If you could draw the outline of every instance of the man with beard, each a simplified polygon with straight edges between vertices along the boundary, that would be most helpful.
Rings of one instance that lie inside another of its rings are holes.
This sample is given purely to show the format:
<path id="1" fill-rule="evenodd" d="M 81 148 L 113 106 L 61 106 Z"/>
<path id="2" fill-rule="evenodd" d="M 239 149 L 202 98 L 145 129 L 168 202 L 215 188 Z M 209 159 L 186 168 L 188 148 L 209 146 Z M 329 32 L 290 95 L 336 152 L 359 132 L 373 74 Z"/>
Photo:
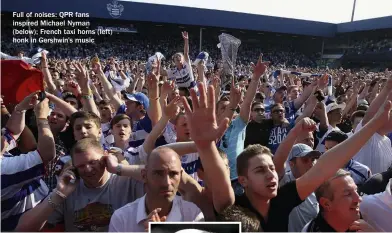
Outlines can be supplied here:
<path id="1" fill-rule="evenodd" d="M 295 180 L 286 184 L 278 189 L 278 176 L 275 165 L 281 170 L 286 160 L 286 156 L 275 156 L 272 160 L 272 155 L 268 148 L 257 145 L 249 147 L 237 157 L 237 169 L 239 177 L 239 181 L 245 190 L 244 194 L 236 197 L 236 204 L 249 209 L 258 215 L 261 223 L 262 230 L 267 231 L 288 231 L 288 221 L 290 212 L 304 200 L 322 184 L 332 176 L 352 158 L 371 137 L 376 132 L 387 125 L 390 119 L 390 115 L 392 94 L 390 98 L 380 110 L 378 115 L 369 122 L 359 131 L 350 138 L 332 149 L 326 152 L 311 169 L 302 176 Z M 350 211 L 355 211 L 359 219 L 359 208 Z M 346 229 L 336 229 L 342 231 L 348 229 L 349 224 Z"/>

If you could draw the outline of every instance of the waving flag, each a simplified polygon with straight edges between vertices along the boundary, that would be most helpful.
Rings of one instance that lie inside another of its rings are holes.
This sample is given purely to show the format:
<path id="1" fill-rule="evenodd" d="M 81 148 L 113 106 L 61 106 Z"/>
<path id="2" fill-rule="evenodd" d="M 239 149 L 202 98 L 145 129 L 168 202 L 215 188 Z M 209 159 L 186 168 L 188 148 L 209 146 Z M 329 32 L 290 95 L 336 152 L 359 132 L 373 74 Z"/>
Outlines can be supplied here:
<path id="1" fill-rule="evenodd" d="M 1 63 L 1 92 L 4 97 L 4 103 L 9 104 L 16 104 L 23 100 L 27 96 L 32 93 L 39 90 L 44 91 L 43 75 L 41 71 L 35 68 L 21 60 L 2 60 Z"/>

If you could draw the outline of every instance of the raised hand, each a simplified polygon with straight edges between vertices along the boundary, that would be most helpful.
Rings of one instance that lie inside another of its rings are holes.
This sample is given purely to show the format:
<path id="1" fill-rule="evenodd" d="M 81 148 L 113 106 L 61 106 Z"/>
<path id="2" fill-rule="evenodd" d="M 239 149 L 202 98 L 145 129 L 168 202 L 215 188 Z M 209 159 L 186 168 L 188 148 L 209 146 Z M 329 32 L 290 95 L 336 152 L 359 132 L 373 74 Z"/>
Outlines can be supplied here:
<path id="1" fill-rule="evenodd" d="M 89 85 L 88 83 L 89 83 L 88 73 L 85 67 L 85 66 L 80 63 L 76 63 L 75 66 L 76 79 L 78 83 L 82 90 L 88 89 Z"/>
<path id="2" fill-rule="evenodd" d="M 297 134 L 308 133 L 308 132 L 312 132 L 317 129 L 316 123 L 311 119 L 309 117 L 305 117 L 298 122 L 293 129 Z"/>
<path id="3" fill-rule="evenodd" d="M 36 91 L 25 97 L 20 103 L 16 105 L 15 110 L 18 111 L 25 111 L 31 109 L 36 106 L 39 102 L 38 97 L 38 93 L 41 91 Z"/>
<path id="4" fill-rule="evenodd" d="M 180 97 L 178 96 L 169 102 L 168 106 L 166 101 L 163 102 L 162 110 L 163 114 L 171 119 L 175 119 L 178 113 L 179 113 L 179 109 L 180 109 L 178 105 L 179 105 L 180 101 Z"/>
<path id="5" fill-rule="evenodd" d="M 79 84 L 74 81 L 68 81 L 66 84 L 66 89 L 71 92 L 76 96 L 79 96 L 81 93 L 81 89 L 79 85 Z"/>
<path id="6" fill-rule="evenodd" d="M 379 129 L 383 128 L 386 129 L 391 129 L 392 127 L 392 121 L 391 112 L 390 112 L 392 108 L 392 92 L 391 92 L 388 97 L 383 106 L 382 105 L 378 112 L 372 120 L 373 121 L 377 122 L 377 126 L 375 126 Z"/>
<path id="7" fill-rule="evenodd" d="M 188 40 L 189 39 L 188 32 L 184 31 L 183 33 L 182 31 L 182 36 L 184 40 Z"/>
<path id="8" fill-rule="evenodd" d="M 93 73 L 99 74 L 97 73 L 103 72 L 102 66 L 100 62 L 92 64 L 92 70 L 95 72 Z"/>
<path id="9" fill-rule="evenodd" d="M 175 88 L 175 84 L 174 81 L 169 81 L 171 80 L 164 82 L 161 88 L 161 96 L 165 98 L 167 98 L 168 95 L 173 92 Z"/>
<path id="10" fill-rule="evenodd" d="M 41 62 L 41 69 L 44 69 L 44 67 L 47 68 L 48 66 L 46 53 L 42 53 Z"/>
<path id="11" fill-rule="evenodd" d="M 108 171 L 109 172 L 114 174 L 116 173 L 116 169 L 119 163 L 118 164 L 118 159 L 114 154 L 109 152 L 109 154 L 103 156 L 101 160 L 102 160 L 106 167 Z"/>
<path id="12" fill-rule="evenodd" d="M 220 77 L 216 75 L 212 80 L 212 84 L 215 90 L 216 101 L 218 98 L 219 100 L 221 89 L 221 81 Z"/>
<path id="13" fill-rule="evenodd" d="M 161 62 L 159 59 L 157 62 L 157 66 L 153 68 L 153 71 L 149 73 L 147 77 L 146 78 L 147 84 L 149 89 L 152 88 L 154 89 L 158 87 L 158 85 L 160 77 L 160 72 Z"/>
<path id="14" fill-rule="evenodd" d="M 235 82 L 235 78 L 233 77 L 232 77 L 230 93 L 230 107 L 233 108 L 237 108 L 238 105 L 241 101 L 241 96 L 242 94 L 239 86 L 236 86 Z"/>
<path id="15" fill-rule="evenodd" d="M 323 89 L 326 88 L 328 84 L 328 79 L 329 75 L 327 73 L 323 75 L 317 80 L 317 84 L 318 86 L 321 90 L 325 90 Z"/>
<path id="16" fill-rule="evenodd" d="M 40 102 L 34 107 L 34 111 L 37 119 L 42 118 L 47 118 L 49 115 L 50 108 L 49 107 L 49 100 L 50 99 L 46 98 Z"/>
<path id="17" fill-rule="evenodd" d="M 59 191 L 67 197 L 75 190 L 79 182 L 73 170 L 74 169 L 76 169 L 73 167 L 68 167 L 63 171 L 58 180 L 58 182 L 56 188 Z"/>
<path id="18" fill-rule="evenodd" d="M 206 86 L 202 83 L 198 83 L 198 88 L 200 95 L 200 99 L 197 98 L 196 91 L 192 88 L 190 92 L 192 101 L 193 108 L 193 112 L 191 109 L 185 97 L 182 97 L 182 102 L 184 106 L 191 137 L 194 141 L 198 147 L 209 145 L 212 142 L 217 140 L 221 138 L 228 127 L 229 120 L 230 119 L 226 118 L 222 120 L 219 126 L 217 124 L 215 112 L 215 91 L 212 85 L 208 87 L 208 97 L 207 99 Z"/>
<path id="19" fill-rule="evenodd" d="M 269 64 L 269 62 L 263 62 L 262 59 L 262 53 L 259 57 L 258 61 L 256 65 L 252 64 L 251 65 L 253 69 L 253 77 L 256 78 L 260 78 L 265 72 L 266 71 Z"/>
<path id="20" fill-rule="evenodd" d="M 161 208 L 156 208 L 158 209 L 154 209 L 147 217 L 146 220 L 143 221 L 143 224 L 145 228 L 145 231 L 148 232 L 149 222 L 165 222 L 167 217 L 166 216 L 160 217 L 159 214 L 160 210 L 161 212 Z"/>

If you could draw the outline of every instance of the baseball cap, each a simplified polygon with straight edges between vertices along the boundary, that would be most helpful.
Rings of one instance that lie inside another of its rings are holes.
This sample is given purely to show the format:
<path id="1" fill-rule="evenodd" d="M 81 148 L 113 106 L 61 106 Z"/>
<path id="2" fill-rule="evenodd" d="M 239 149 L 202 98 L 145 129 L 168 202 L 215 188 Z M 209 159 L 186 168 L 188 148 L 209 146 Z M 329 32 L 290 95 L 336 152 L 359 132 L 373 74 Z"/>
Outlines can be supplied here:
<path id="1" fill-rule="evenodd" d="M 362 105 L 369 105 L 367 101 L 365 99 L 361 99 L 359 100 L 358 101 L 357 106 Z"/>
<path id="2" fill-rule="evenodd" d="M 200 52 L 198 56 L 196 58 L 193 64 L 193 65 L 197 66 L 196 65 L 203 60 L 206 62 L 204 63 L 207 63 L 209 56 L 210 55 L 206 52 L 202 51 L 203 52 Z"/>
<path id="3" fill-rule="evenodd" d="M 143 105 L 144 109 L 147 110 L 149 106 L 149 100 L 147 96 L 141 92 L 136 92 L 138 93 L 130 94 L 125 94 L 125 96 L 128 100 L 132 101 L 137 102 Z"/>
<path id="4" fill-rule="evenodd" d="M 300 144 L 295 144 L 292 148 L 289 154 L 288 159 L 290 161 L 295 158 L 298 158 L 308 156 L 315 157 L 319 157 L 321 156 L 321 152 L 314 150 L 309 146 L 308 145 L 299 143 Z"/>
<path id="5" fill-rule="evenodd" d="M 346 105 L 347 104 L 341 103 L 343 104 L 338 104 L 335 102 L 333 102 L 329 104 L 326 107 L 326 112 L 328 113 L 334 110 L 339 109 L 344 109 Z"/>
<path id="6" fill-rule="evenodd" d="M 335 131 L 332 131 L 326 136 L 325 140 L 332 141 L 334 141 L 340 143 L 344 141 L 349 137 L 344 133 L 343 132 L 334 130 Z"/>

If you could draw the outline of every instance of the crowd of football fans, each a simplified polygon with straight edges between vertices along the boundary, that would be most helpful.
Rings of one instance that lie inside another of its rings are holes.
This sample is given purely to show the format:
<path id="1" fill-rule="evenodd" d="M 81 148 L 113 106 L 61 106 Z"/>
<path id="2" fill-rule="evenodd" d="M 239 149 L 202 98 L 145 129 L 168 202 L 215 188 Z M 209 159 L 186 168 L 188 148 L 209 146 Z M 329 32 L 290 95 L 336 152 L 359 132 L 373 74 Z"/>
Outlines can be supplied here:
<path id="1" fill-rule="evenodd" d="M 392 71 L 373 72 L 360 70 L 318 68 L 314 62 L 317 55 L 306 55 L 289 46 L 283 48 L 265 45 L 259 47 L 243 44 L 239 50 L 236 63 L 229 75 L 220 51 L 213 41 L 204 43 L 202 50 L 208 52 L 199 57 L 198 41 L 184 32 L 176 38 L 152 38 L 134 37 L 103 40 L 91 45 L 45 46 L 49 53 L 41 52 L 40 63 L 31 65 L 43 73 L 45 92 L 34 92 L 15 105 L 7 103 L 7 96 L 2 97 L 1 111 L 2 115 L 1 171 L 2 191 L 2 230 L 7 231 L 88 231 L 139 232 L 148 230 L 148 222 L 241 221 L 243 232 L 270 231 L 322 232 L 343 231 L 391 231 L 392 203 L 392 115 Z M 3 38 L 2 52 L 11 56 L 3 56 L 2 69 L 15 60 L 27 61 L 28 45 L 16 45 Z M 379 50 L 385 50 L 387 41 L 377 43 Z M 365 48 L 374 51 L 375 42 L 370 42 Z M 162 52 L 164 60 L 155 52 Z"/>

